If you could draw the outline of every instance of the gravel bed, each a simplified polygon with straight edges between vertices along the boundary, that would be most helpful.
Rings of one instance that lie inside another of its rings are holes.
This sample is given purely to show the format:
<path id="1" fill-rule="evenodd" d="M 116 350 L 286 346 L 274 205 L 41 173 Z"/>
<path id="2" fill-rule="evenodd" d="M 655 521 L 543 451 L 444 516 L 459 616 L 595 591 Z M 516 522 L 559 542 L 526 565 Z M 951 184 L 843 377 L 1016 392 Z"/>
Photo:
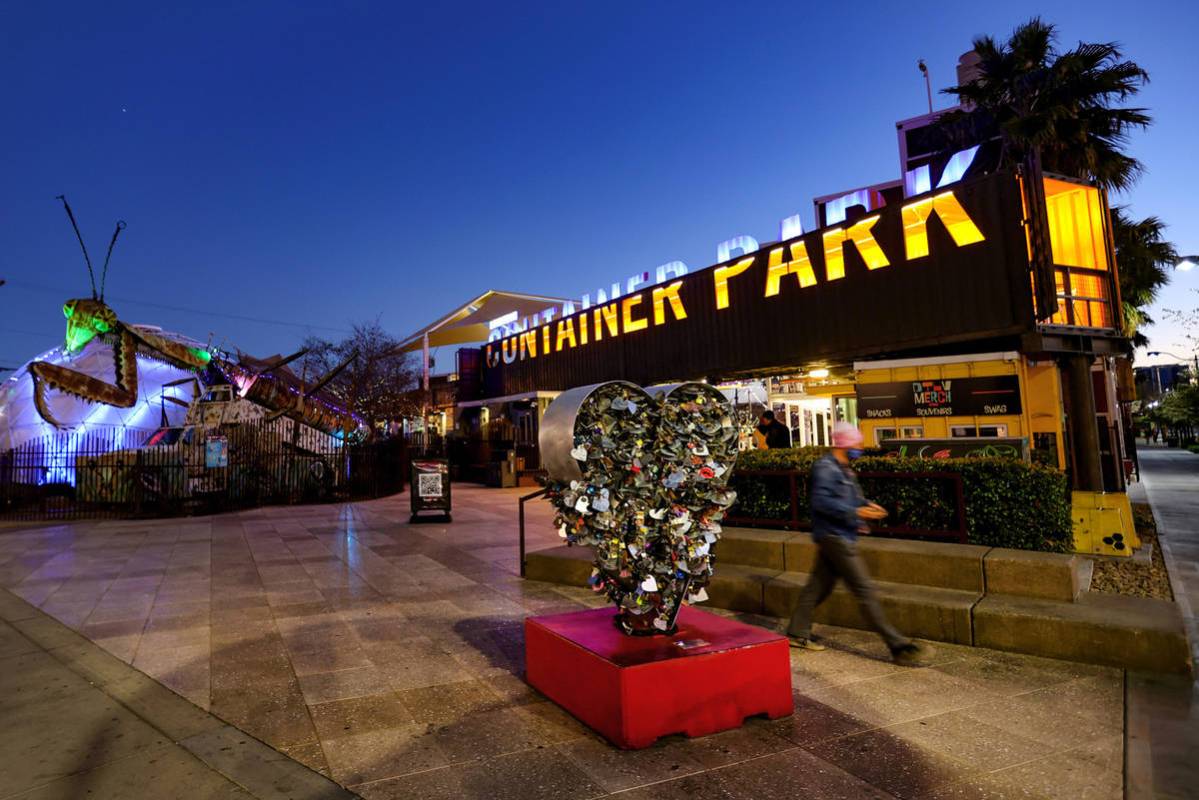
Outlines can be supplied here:
<path id="1" fill-rule="evenodd" d="M 1139 563 L 1125 557 L 1096 557 L 1091 586 L 1091 591 L 1095 591 L 1141 597 L 1169 600 L 1173 598 L 1163 558 L 1157 542 L 1155 522 L 1148 504 L 1132 504 L 1135 526 L 1144 546 L 1152 548 L 1152 564 Z"/>

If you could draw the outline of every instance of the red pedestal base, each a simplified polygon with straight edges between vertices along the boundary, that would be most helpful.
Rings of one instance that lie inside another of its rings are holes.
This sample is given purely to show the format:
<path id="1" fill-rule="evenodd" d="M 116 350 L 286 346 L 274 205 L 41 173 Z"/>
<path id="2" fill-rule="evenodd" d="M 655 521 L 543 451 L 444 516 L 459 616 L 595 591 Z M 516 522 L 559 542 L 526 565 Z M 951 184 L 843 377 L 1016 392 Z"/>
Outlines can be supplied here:
<path id="1" fill-rule="evenodd" d="M 647 747 L 662 735 L 681 733 L 695 737 L 741 726 L 746 717 L 763 713 L 773 719 L 793 713 L 789 648 L 786 637 L 689 607 L 682 608 L 675 636 L 633 637 L 622 634 L 612 622 L 616 609 L 612 607 L 525 619 L 527 678 L 530 684 L 615 744 L 630 749 Z M 678 643 L 695 644 L 697 640 L 707 643 L 683 648 Z"/>

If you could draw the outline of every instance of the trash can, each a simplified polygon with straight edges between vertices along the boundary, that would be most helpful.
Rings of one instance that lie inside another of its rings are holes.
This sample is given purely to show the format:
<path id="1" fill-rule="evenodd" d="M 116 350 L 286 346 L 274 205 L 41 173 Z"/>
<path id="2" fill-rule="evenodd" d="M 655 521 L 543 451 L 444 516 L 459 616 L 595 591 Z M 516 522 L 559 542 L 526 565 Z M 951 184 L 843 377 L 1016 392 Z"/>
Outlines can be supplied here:
<path id="1" fill-rule="evenodd" d="M 421 458 L 412 460 L 411 469 L 411 487 L 410 491 L 411 505 L 411 522 L 436 521 L 451 522 L 451 488 L 448 459 L 442 458 Z M 437 512 L 436 516 L 418 516 L 423 512 Z"/>

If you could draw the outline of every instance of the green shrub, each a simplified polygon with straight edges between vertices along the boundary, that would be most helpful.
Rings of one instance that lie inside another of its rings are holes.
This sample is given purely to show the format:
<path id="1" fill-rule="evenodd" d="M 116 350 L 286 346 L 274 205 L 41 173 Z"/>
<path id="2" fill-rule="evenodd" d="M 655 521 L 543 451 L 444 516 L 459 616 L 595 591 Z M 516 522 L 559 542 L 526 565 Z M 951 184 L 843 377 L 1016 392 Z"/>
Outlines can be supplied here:
<path id="1" fill-rule="evenodd" d="M 1199 455 L 1199 444 L 1192 444 L 1188 446 L 1188 450 L 1192 453 Z"/>
<path id="2" fill-rule="evenodd" d="M 953 472 L 961 476 L 969 543 L 984 545 L 1057 552 L 1070 552 L 1073 543 L 1070 497 L 1064 474 L 1051 467 L 997 458 L 941 459 L 892 458 L 873 455 L 855 461 L 855 469 L 863 473 Z M 737 474 L 743 470 L 797 471 L 798 519 L 810 520 L 807 486 L 812 463 L 827 451 L 823 447 L 747 451 L 740 454 L 731 484 L 738 492 L 738 501 L 729 515 L 767 520 L 787 520 L 791 515 L 788 485 L 786 477 Z M 861 481 L 865 494 L 891 511 L 887 525 L 919 530 L 950 530 L 956 528 L 956 499 L 952 482 L 933 478 L 900 479 L 863 477 Z"/>

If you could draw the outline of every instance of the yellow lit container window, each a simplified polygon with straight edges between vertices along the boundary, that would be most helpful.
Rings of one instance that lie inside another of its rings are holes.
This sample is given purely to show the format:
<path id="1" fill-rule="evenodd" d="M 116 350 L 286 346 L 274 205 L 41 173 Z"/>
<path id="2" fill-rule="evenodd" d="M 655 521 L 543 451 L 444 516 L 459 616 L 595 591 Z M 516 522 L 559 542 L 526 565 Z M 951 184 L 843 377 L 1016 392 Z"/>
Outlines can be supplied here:
<path id="1" fill-rule="evenodd" d="M 1111 317 L 1110 304 L 1106 302 L 1089 301 L 1089 314 L 1092 327 L 1103 328 L 1110 328 L 1115 327 L 1114 323 Z"/>
<path id="2" fill-rule="evenodd" d="M 1068 325 L 1070 322 L 1066 306 L 1064 297 L 1066 293 L 1065 286 L 1065 271 L 1060 269 L 1054 269 L 1055 283 L 1055 292 L 1058 297 L 1056 310 L 1051 319 L 1051 324 Z"/>
<path id="3" fill-rule="evenodd" d="M 1106 299 L 1106 280 L 1099 275 L 1083 274 L 1071 272 L 1071 294 L 1076 298 Z"/>
<path id="4" fill-rule="evenodd" d="M 1058 265 L 1103 270 L 1108 269 L 1104 232 L 1102 206 L 1098 190 L 1091 187 L 1045 177 L 1044 182 L 1051 242 L 1054 263 Z"/>

